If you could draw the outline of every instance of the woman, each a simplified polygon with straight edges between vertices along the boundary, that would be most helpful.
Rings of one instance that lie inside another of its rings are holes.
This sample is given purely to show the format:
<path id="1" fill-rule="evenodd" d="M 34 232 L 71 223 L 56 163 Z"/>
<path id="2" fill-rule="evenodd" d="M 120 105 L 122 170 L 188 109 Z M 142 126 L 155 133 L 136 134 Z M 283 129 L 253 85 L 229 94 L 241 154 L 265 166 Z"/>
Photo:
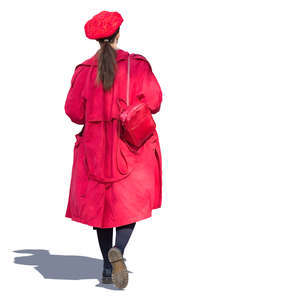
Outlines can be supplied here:
<path id="1" fill-rule="evenodd" d="M 156 129 L 143 145 L 136 149 L 124 140 L 121 135 L 120 118 L 121 111 L 126 108 L 126 97 L 128 89 L 130 104 L 141 102 L 145 103 L 153 115 L 160 110 L 162 99 L 162 94 L 160 86 L 152 71 L 150 64 L 144 56 L 137 54 L 130 54 L 130 66 L 128 52 L 117 48 L 120 26 L 123 21 L 122 16 L 117 12 L 102 11 L 89 20 L 85 25 L 85 33 L 88 38 L 97 40 L 100 44 L 100 48 L 93 56 L 76 66 L 71 82 L 71 86 L 65 104 L 65 112 L 73 122 L 84 125 L 80 133 L 76 134 L 76 142 L 74 148 L 74 157 L 67 210 L 65 216 L 73 220 L 91 226 L 97 231 L 97 235 L 104 262 L 102 276 L 102 283 L 113 283 L 119 288 L 125 288 L 128 282 L 128 273 L 123 255 L 127 244 L 137 221 L 151 217 L 153 209 L 161 208 L 162 192 L 162 166 L 160 145 Z M 113 247 L 112 243 L 113 227 L 116 227 L 116 240 Z"/>

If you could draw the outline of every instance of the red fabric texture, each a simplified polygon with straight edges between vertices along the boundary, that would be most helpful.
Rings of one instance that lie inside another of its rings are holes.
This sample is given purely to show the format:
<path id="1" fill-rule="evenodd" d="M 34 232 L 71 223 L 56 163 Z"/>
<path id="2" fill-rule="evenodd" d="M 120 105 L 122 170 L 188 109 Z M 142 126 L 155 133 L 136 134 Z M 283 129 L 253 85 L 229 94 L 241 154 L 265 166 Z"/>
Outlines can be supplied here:
<path id="1" fill-rule="evenodd" d="M 95 15 L 89 20 L 85 23 L 84 28 L 87 38 L 92 39 L 97 39 L 107 37 L 111 35 L 119 28 L 123 21 L 121 14 L 117 12 L 101 11 L 101 12 Z"/>
<path id="2" fill-rule="evenodd" d="M 162 159 L 159 139 L 156 129 L 151 137 L 137 150 L 130 147 L 119 135 L 120 111 L 117 99 L 126 100 L 127 61 L 129 52 L 117 48 L 117 69 L 114 83 L 110 91 L 103 91 L 101 81 L 99 87 L 94 84 L 97 72 L 97 63 L 96 54 L 75 67 L 70 87 L 65 104 L 65 112 L 73 122 L 84 125 L 83 130 L 76 134 L 76 141 L 74 146 L 72 171 L 67 209 L 65 215 L 75 221 L 95 227 L 107 228 L 120 226 L 151 217 L 153 209 L 160 208 L 162 203 Z M 162 92 L 159 84 L 153 72 L 150 64 L 144 56 L 131 53 L 130 104 L 140 102 L 145 103 L 153 115 L 160 110 L 162 99 Z"/>

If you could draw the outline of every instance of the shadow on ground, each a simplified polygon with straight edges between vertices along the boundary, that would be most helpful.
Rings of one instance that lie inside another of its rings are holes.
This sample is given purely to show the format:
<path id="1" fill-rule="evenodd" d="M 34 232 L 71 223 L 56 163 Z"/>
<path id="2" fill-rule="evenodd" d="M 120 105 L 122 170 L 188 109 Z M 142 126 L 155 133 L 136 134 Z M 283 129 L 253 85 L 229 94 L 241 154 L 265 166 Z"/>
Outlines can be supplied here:
<path id="1" fill-rule="evenodd" d="M 98 279 L 99 283 L 96 287 L 102 287 L 114 290 L 119 290 L 111 284 L 101 284 L 103 260 L 84 256 L 66 255 L 60 255 L 50 254 L 49 250 L 39 249 L 23 249 L 12 251 L 16 253 L 27 254 L 24 256 L 14 257 L 14 263 L 24 265 L 32 266 L 46 279 L 74 280 L 89 279 Z M 128 271 L 129 273 L 133 272 Z"/>

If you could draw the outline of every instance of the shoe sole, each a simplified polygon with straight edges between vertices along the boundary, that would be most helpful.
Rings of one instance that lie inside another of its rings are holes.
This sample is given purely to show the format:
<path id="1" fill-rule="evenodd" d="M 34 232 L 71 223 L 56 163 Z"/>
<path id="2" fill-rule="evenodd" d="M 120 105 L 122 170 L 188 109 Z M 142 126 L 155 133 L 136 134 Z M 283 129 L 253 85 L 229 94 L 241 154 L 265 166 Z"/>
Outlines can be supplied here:
<path id="1" fill-rule="evenodd" d="M 121 252 L 118 248 L 112 247 L 108 252 L 108 256 L 109 260 L 112 265 L 112 281 L 116 287 L 122 289 L 126 287 L 128 283 L 128 271 Z"/>

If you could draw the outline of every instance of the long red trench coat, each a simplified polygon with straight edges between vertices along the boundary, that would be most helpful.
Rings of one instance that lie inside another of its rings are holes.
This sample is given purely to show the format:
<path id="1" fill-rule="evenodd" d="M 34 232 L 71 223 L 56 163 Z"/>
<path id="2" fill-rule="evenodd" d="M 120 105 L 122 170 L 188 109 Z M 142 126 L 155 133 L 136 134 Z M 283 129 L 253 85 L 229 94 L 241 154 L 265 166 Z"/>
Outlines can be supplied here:
<path id="1" fill-rule="evenodd" d="M 161 208 L 162 198 L 162 166 L 161 151 L 157 131 L 135 152 L 120 136 L 119 109 L 117 98 L 126 100 L 127 61 L 129 53 L 121 49 L 116 49 L 117 70 L 113 86 L 109 91 L 103 91 L 101 81 L 99 87 L 94 84 L 97 72 L 97 52 L 91 57 L 75 67 L 74 72 L 64 108 L 66 113 L 73 122 L 84 125 L 81 131 L 75 135 L 76 139 L 73 155 L 73 162 L 68 203 L 65 216 L 75 221 L 99 228 L 115 227 L 127 224 L 151 217 L 153 209 Z M 131 54 L 130 64 L 130 103 L 142 101 L 147 104 L 153 115 L 160 110 L 162 99 L 162 91 L 149 63 L 144 56 L 137 54 Z M 121 106 L 125 102 L 120 100 Z"/>

